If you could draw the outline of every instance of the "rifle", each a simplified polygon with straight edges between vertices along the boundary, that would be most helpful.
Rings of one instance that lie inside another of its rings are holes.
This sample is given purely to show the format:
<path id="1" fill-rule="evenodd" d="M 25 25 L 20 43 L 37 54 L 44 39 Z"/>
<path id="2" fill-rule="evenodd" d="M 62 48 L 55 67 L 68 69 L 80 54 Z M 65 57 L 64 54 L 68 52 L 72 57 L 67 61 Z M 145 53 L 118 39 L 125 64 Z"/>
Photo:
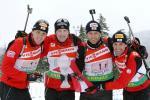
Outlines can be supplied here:
<path id="1" fill-rule="evenodd" d="M 147 63 L 145 59 L 141 53 L 140 49 L 139 48 L 138 46 L 137 48 L 138 52 L 139 52 L 143 62 L 146 69 L 146 74 L 148 78 L 149 80 L 150 78 L 150 68 Z M 130 25 L 130 21 L 128 17 L 126 15 L 124 18 L 127 23 L 129 30 L 129 38 L 131 42 L 131 35 L 134 41 L 135 37 L 132 30 Z"/>

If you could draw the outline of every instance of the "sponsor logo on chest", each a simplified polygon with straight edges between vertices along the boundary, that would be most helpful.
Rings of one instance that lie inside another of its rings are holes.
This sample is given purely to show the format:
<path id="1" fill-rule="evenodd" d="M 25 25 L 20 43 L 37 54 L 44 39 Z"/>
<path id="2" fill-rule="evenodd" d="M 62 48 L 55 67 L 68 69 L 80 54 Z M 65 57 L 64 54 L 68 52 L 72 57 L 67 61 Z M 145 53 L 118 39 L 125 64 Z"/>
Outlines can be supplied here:
<path id="1" fill-rule="evenodd" d="M 109 51 L 108 47 L 104 47 L 106 48 L 103 48 L 93 53 L 86 56 L 85 61 L 86 62 L 88 62 L 101 56 L 105 56 L 103 55 L 110 53 L 110 49 Z"/>
<path id="2" fill-rule="evenodd" d="M 41 48 L 39 48 L 36 50 L 25 52 L 22 54 L 21 58 L 27 58 L 36 56 L 40 54 L 41 52 Z"/>
<path id="3" fill-rule="evenodd" d="M 60 55 L 68 53 L 72 53 L 77 51 L 77 47 L 71 47 L 67 48 L 61 49 L 50 51 L 48 54 L 48 56 Z"/>

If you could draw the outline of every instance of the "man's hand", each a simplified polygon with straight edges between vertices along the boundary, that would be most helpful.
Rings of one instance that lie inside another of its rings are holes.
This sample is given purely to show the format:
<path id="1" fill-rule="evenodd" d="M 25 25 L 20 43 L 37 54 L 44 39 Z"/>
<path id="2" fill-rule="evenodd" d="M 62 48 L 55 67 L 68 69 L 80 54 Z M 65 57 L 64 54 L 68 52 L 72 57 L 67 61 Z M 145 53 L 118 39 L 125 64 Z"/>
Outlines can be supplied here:
<path id="1" fill-rule="evenodd" d="M 19 30 L 18 30 L 15 36 L 15 39 L 19 37 L 23 37 L 27 36 L 27 33 L 23 31 Z"/>
<path id="2" fill-rule="evenodd" d="M 95 86 L 91 86 L 93 87 L 90 87 L 85 90 L 87 94 L 92 94 L 96 93 L 97 89 L 97 87 Z"/>
<path id="3" fill-rule="evenodd" d="M 27 80 L 30 81 L 36 81 L 37 79 L 42 77 L 42 74 L 39 72 L 33 72 L 35 73 L 27 74 Z"/>
<path id="4" fill-rule="evenodd" d="M 139 48 L 140 44 L 140 42 L 139 38 L 135 37 L 132 41 L 131 44 L 134 49 L 135 49 Z"/>

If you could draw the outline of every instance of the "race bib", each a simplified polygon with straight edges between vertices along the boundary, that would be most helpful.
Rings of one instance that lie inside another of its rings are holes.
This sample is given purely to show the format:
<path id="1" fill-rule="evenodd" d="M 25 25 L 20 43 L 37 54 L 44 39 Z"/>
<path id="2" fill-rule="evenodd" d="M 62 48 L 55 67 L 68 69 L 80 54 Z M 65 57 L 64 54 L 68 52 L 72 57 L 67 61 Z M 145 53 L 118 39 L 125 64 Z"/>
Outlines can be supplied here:
<path id="1" fill-rule="evenodd" d="M 26 60 L 18 59 L 15 64 L 15 68 L 19 70 L 19 71 L 30 72 L 35 71 L 37 67 L 39 60 L 39 59 L 30 60 Z"/>
<path id="2" fill-rule="evenodd" d="M 71 72 L 70 67 L 71 61 L 74 59 L 72 58 L 67 57 L 69 56 L 63 55 L 59 57 L 50 57 L 49 56 L 48 61 L 50 65 L 49 64 L 49 69 L 54 72 L 60 72 L 60 70 L 62 74 L 62 72 L 65 73 L 71 73 L 72 71 Z"/>
<path id="3" fill-rule="evenodd" d="M 109 73 L 112 72 L 112 59 L 110 58 L 108 59 L 107 59 L 95 62 L 90 63 L 86 63 L 85 67 L 85 71 L 87 75 L 93 76 L 104 75 Z"/>

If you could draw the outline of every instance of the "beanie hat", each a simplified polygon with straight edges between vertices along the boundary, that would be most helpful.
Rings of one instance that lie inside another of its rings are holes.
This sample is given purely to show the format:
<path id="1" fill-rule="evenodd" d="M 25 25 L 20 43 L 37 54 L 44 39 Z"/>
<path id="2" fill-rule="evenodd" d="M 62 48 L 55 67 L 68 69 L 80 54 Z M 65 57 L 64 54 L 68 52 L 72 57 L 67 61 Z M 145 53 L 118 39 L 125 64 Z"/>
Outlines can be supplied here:
<path id="1" fill-rule="evenodd" d="M 48 28 L 49 30 L 48 26 L 49 28 L 49 24 L 46 20 L 40 19 L 42 20 L 38 20 L 33 27 L 32 30 L 40 30 L 44 32 L 48 33 Z"/>
<path id="2" fill-rule="evenodd" d="M 127 37 L 122 31 L 118 31 L 113 35 L 112 39 L 113 43 L 116 42 L 122 42 L 126 44 L 127 42 Z"/>
<path id="3" fill-rule="evenodd" d="M 99 23 L 95 21 L 91 20 L 93 21 L 88 22 L 86 26 L 86 33 L 88 33 L 90 31 L 94 31 L 101 32 L 101 27 Z"/>
<path id="4" fill-rule="evenodd" d="M 62 19 L 58 19 L 55 23 L 54 25 L 55 29 L 55 33 L 58 29 L 65 29 L 69 30 L 69 25 L 70 27 L 69 21 L 67 19 L 61 18 Z"/>

